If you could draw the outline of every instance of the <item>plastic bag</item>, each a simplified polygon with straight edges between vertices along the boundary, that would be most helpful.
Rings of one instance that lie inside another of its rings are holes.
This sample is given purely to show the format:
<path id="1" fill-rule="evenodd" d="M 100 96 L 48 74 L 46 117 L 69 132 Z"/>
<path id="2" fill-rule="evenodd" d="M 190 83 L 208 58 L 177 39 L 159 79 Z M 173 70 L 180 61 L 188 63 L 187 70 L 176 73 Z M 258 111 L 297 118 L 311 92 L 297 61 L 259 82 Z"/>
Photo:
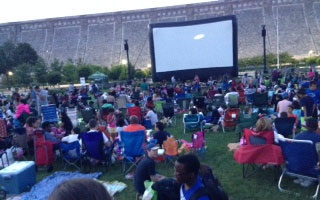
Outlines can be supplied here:
<path id="1" fill-rule="evenodd" d="M 144 182 L 145 188 L 146 188 L 144 193 L 142 197 L 142 200 L 157 200 L 157 192 L 152 189 L 152 185 L 155 183 L 151 181 L 146 181 Z"/>

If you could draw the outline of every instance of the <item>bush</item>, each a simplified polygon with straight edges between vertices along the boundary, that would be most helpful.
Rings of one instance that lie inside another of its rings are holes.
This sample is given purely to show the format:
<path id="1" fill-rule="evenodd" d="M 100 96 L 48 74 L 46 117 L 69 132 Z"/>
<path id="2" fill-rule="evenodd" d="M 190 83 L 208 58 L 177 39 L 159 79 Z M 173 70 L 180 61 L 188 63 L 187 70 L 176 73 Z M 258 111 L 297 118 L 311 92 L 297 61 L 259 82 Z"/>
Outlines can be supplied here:
<path id="1" fill-rule="evenodd" d="M 54 85 L 59 84 L 61 82 L 62 78 L 60 73 L 55 71 L 52 71 L 48 73 L 46 77 L 47 80 L 49 84 Z"/>
<path id="2" fill-rule="evenodd" d="M 78 75 L 76 66 L 70 63 L 68 63 L 64 65 L 62 69 L 62 80 L 66 83 L 72 83 L 79 82 L 79 77 Z"/>
<path id="3" fill-rule="evenodd" d="M 139 69 L 135 70 L 135 72 L 134 77 L 138 79 L 142 79 L 146 77 L 146 74 L 140 69 Z"/>
<path id="4" fill-rule="evenodd" d="M 110 69 L 110 71 L 108 75 L 110 80 L 119 80 L 120 76 L 121 73 L 123 73 L 121 72 L 125 70 L 126 66 L 124 65 L 114 65 L 116 66 L 112 66 Z"/>
<path id="5" fill-rule="evenodd" d="M 87 80 L 89 76 L 93 73 L 93 70 L 88 66 L 82 66 L 78 68 L 78 73 L 79 77 L 84 77 L 85 79 L 86 80 Z"/>
<path id="6" fill-rule="evenodd" d="M 317 61 L 319 57 L 313 56 L 315 57 L 312 57 L 306 58 L 306 64 L 309 65 L 313 65 L 317 64 Z"/>

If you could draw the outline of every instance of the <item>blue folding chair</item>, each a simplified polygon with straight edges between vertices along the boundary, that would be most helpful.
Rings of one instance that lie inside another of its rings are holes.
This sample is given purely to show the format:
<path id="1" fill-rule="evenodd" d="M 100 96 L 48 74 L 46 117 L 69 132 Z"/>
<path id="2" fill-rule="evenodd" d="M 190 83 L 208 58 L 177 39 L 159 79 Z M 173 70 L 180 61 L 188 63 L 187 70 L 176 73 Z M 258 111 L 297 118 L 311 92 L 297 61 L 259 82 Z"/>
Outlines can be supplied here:
<path id="1" fill-rule="evenodd" d="M 71 143 L 61 143 L 60 146 L 61 153 L 63 162 L 64 162 L 64 169 L 68 166 L 66 165 L 73 166 L 79 170 L 81 169 L 82 163 L 82 156 L 80 152 L 80 145 L 79 141 L 75 141 Z M 78 162 L 80 165 L 79 167 L 77 164 Z"/>
<path id="2" fill-rule="evenodd" d="M 107 164 L 107 165 L 111 163 L 111 159 L 112 147 L 110 148 L 105 147 L 103 139 L 103 133 L 98 131 L 94 131 L 96 132 L 92 132 L 82 133 L 81 139 L 82 137 L 82 143 L 84 150 L 84 156 L 85 158 L 90 160 L 90 158 L 97 160 L 102 162 L 102 164 Z"/>
<path id="3" fill-rule="evenodd" d="M 317 165 L 318 161 L 318 157 L 315 146 L 312 141 L 308 140 L 301 140 L 289 139 L 285 138 L 279 140 L 279 144 L 281 148 L 286 161 L 286 165 L 281 175 L 278 183 L 278 187 L 281 192 L 294 193 L 299 195 L 299 193 L 283 189 L 281 185 L 282 180 L 285 175 L 300 178 L 307 179 L 318 182 L 317 185 L 316 191 L 312 197 L 313 199 L 317 199 L 318 194 L 319 190 L 319 169 Z"/>
<path id="4" fill-rule="evenodd" d="M 143 146 L 146 138 L 146 134 L 144 130 L 140 131 L 132 132 L 127 132 L 121 131 L 120 133 L 121 141 L 124 151 L 124 157 L 122 161 L 122 171 L 125 173 L 129 172 L 132 168 L 137 166 L 139 162 L 143 157 L 145 153 Z M 126 170 L 126 165 L 128 163 L 132 165 Z"/>
<path id="5" fill-rule="evenodd" d="M 286 118 L 276 118 L 274 122 L 275 127 L 278 133 L 282 135 L 286 138 L 288 138 L 291 134 L 294 139 L 295 135 L 295 128 L 296 118 L 290 117 Z"/>
<path id="6" fill-rule="evenodd" d="M 57 123 L 59 120 L 59 118 L 56 106 L 55 104 L 51 104 L 49 105 L 45 105 L 41 106 L 42 121 L 44 122 L 48 122 Z"/>
<path id="7" fill-rule="evenodd" d="M 184 134 L 185 134 L 187 130 L 199 130 L 203 131 L 203 128 L 205 124 L 205 120 L 201 120 L 201 118 L 199 114 L 184 114 L 183 118 L 184 130 Z"/>

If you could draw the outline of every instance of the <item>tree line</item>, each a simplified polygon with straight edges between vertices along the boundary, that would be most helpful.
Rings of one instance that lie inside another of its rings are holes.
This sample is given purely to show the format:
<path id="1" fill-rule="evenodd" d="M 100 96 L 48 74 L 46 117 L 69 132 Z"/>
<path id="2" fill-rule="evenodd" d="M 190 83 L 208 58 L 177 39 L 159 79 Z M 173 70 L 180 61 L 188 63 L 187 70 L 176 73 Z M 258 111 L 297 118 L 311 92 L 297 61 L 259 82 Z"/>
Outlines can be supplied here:
<path id="1" fill-rule="evenodd" d="M 10 86 L 29 86 L 37 84 L 40 85 L 52 85 L 72 83 L 79 83 L 79 78 L 83 76 L 87 80 L 90 75 L 96 72 L 100 72 L 107 75 L 109 80 L 126 80 L 128 76 L 128 69 L 127 65 L 114 65 L 110 67 L 88 64 L 84 63 L 80 60 L 76 61 L 76 62 L 70 59 L 65 62 L 59 61 L 58 59 L 54 59 L 50 64 L 46 63 L 44 59 L 38 55 L 36 51 L 27 43 L 19 43 L 16 45 L 11 42 L 7 42 L 0 46 L 0 74 L 2 77 L 2 86 L 6 87 Z M 144 69 L 146 70 L 137 69 L 130 63 L 131 76 L 137 79 L 145 78 L 151 76 L 151 69 Z"/>

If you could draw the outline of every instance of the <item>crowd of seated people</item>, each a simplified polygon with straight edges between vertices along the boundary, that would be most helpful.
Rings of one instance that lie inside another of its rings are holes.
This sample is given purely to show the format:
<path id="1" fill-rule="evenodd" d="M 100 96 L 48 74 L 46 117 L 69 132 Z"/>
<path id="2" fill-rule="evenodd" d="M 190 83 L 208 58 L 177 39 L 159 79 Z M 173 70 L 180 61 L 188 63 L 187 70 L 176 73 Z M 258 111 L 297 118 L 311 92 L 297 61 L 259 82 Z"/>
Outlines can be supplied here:
<path id="1" fill-rule="evenodd" d="M 237 126 L 236 133 L 242 133 L 249 128 L 256 137 L 262 134 L 265 140 L 254 139 L 250 141 L 245 136 L 235 149 L 240 149 L 250 143 L 260 142 L 268 144 L 277 145 L 277 139 L 282 137 L 277 131 L 272 124 L 275 118 L 286 117 L 295 118 L 295 124 L 294 129 L 301 132 L 310 127 L 309 117 L 318 120 L 318 106 L 320 102 L 320 95 L 318 75 L 315 71 L 313 76 L 305 76 L 293 70 L 274 70 L 269 78 L 257 73 L 253 76 L 246 74 L 240 79 L 224 76 L 215 81 L 211 76 L 207 82 L 200 82 L 200 77 L 196 76 L 194 80 L 182 82 L 175 80 L 171 83 L 163 82 L 156 84 L 151 84 L 146 80 L 140 81 L 134 81 L 130 84 L 118 83 L 108 88 L 108 92 L 103 93 L 95 83 L 89 86 L 82 86 L 78 88 L 73 85 L 70 86 L 67 92 L 58 93 L 46 89 L 42 89 L 37 86 L 30 89 L 28 94 L 19 93 L 18 88 L 14 91 L 10 100 L 4 96 L 0 102 L 2 119 L 8 131 L 11 130 L 15 136 L 15 145 L 21 146 L 26 152 L 31 153 L 34 130 L 42 129 L 46 140 L 54 143 L 54 149 L 58 149 L 61 142 L 70 142 L 78 141 L 83 144 L 81 133 L 86 131 L 90 138 L 90 133 L 100 133 L 106 148 L 114 148 L 113 160 L 121 159 L 121 147 L 115 148 L 117 142 L 121 141 L 120 135 L 121 131 L 127 132 L 146 131 L 146 144 L 150 136 L 146 130 L 150 128 L 157 131 L 152 137 L 157 140 L 156 144 L 160 147 L 171 134 L 164 130 L 165 124 L 161 122 L 161 118 L 155 110 L 156 102 L 160 101 L 175 104 L 174 113 L 188 112 L 201 115 L 201 119 L 214 125 L 215 132 L 219 127 L 220 119 L 229 107 L 237 107 L 241 109 L 239 120 L 235 122 Z M 61 123 L 42 122 L 41 105 L 55 104 L 60 116 Z M 72 108 L 78 109 L 78 113 L 83 113 L 83 119 L 85 111 L 92 110 L 92 114 L 85 123 L 87 129 L 79 130 L 68 115 L 68 110 Z M 264 94 L 268 97 L 265 107 L 255 107 L 254 96 L 258 94 Z M 119 98 L 125 99 L 126 109 L 120 108 L 117 102 Z M 216 106 L 215 99 L 220 97 L 225 100 L 223 104 Z M 197 98 L 202 98 L 205 106 L 195 103 Z M 184 107 L 186 101 L 191 101 L 190 106 Z M 316 127 L 312 127 L 314 132 L 320 132 Z M 301 137 L 303 133 L 296 135 L 297 140 Z M 149 120 L 151 127 L 146 125 Z M 235 98 L 238 102 L 234 104 Z"/>

